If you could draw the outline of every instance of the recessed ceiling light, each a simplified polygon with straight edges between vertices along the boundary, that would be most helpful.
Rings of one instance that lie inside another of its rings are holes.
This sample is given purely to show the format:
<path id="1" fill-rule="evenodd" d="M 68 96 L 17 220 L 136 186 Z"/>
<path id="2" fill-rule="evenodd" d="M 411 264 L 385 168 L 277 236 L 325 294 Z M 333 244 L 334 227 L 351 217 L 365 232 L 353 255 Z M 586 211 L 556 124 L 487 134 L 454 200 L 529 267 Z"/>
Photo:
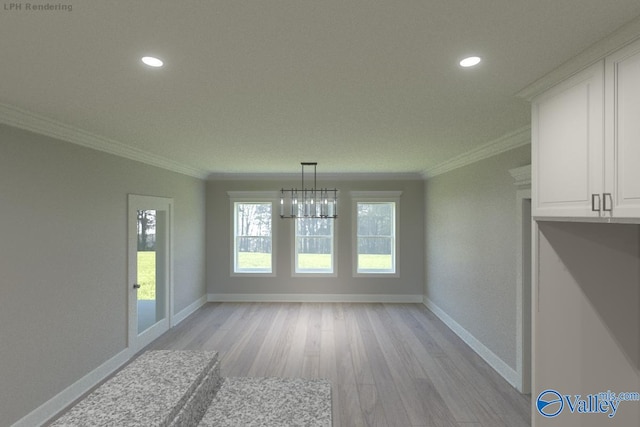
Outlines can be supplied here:
<path id="1" fill-rule="evenodd" d="M 163 65 L 163 61 L 158 58 L 149 56 L 146 56 L 141 58 L 142 62 L 147 65 L 153 67 L 162 67 Z"/>
<path id="2" fill-rule="evenodd" d="M 480 63 L 481 62 L 481 58 L 476 56 L 472 56 L 464 59 L 460 61 L 460 65 L 463 67 L 472 67 Z"/>

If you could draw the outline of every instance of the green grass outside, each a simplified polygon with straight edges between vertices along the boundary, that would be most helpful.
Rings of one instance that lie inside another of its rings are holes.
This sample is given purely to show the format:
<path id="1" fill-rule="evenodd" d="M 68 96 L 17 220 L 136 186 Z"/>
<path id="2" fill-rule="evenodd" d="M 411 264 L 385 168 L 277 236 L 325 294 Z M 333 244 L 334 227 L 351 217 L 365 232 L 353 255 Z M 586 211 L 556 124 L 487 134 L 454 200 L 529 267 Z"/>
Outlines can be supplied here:
<path id="1" fill-rule="evenodd" d="M 267 269 L 271 268 L 271 254 L 267 253 L 249 252 L 239 252 L 237 262 L 238 267 L 242 269 Z"/>
<path id="2" fill-rule="evenodd" d="M 271 265 L 271 254 L 266 253 L 240 252 L 238 255 L 238 266 L 242 268 L 269 268 Z M 359 268 L 365 269 L 387 270 L 392 268 L 392 255 L 362 254 L 359 257 Z M 331 264 L 331 256 L 328 254 L 298 254 L 298 260 L 301 268 L 306 269 L 329 268 Z"/>
<path id="3" fill-rule="evenodd" d="M 331 269 L 331 254 L 298 254 L 298 267 L 301 269 Z"/>
<path id="4" fill-rule="evenodd" d="M 141 285 L 137 292 L 138 300 L 155 300 L 156 296 L 155 294 L 156 288 L 156 252 L 150 251 L 139 251 L 137 254 L 138 272 L 137 283 Z"/>
<path id="5" fill-rule="evenodd" d="M 359 268 L 361 269 L 384 270 L 390 270 L 392 267 L 392 255 L 366 254 L 358 254 Z"/>

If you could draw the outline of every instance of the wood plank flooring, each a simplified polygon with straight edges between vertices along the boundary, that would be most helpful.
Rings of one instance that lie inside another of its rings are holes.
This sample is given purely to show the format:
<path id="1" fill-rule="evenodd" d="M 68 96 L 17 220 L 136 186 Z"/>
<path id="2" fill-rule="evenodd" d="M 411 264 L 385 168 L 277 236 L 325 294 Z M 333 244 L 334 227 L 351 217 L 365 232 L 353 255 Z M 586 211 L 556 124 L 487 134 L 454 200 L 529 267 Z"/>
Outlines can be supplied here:
<path id="1" fill-rule="evenodd" d="M 370 426 L 505 427 L 530 426 L 530 397 L 518 393 L 425 307 L 419 304 L 273 303 L 209 303 L 150 345 L 147 349 L 194 349 L 215 350 L 220 353 L 222 376 L 259 376 L 326 378 L 332 381 L 333 417 L 335 427 Z"/>

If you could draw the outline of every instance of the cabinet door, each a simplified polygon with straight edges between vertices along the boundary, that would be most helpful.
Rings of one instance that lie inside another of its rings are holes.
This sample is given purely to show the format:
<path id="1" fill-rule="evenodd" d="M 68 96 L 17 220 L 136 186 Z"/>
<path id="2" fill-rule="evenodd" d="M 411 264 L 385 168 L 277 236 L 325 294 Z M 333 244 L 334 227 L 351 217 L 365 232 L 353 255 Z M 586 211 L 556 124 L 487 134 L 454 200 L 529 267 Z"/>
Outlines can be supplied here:
<path id="1" fill-rule="evenodd" d="M 613 54 L 606 59 L 606 131 L 605 135 L 606 147 L 606 159 L 605 192 L 610 193 L 611 197 L 607 197 L 607 209 L 612 208 L 610 214 L 614 217 L 640 218 L 640 40 Z"/>
<path id="2" fill-rule="evenodd" d="M 554 217 L 599 217 L 601 212 L 592 210 L 592 201 L 597 205 L 601 202 L 603 183 L 603 161 L 604 157 L 603 112 L 604 97 L 603 90 L 604 69 L 603 62 L 598 63 L 558 85 L 537 98 L 532 102 L 532 175 L 533 216 Z M 591 199 L 595 193 L 596 199 Z"/>

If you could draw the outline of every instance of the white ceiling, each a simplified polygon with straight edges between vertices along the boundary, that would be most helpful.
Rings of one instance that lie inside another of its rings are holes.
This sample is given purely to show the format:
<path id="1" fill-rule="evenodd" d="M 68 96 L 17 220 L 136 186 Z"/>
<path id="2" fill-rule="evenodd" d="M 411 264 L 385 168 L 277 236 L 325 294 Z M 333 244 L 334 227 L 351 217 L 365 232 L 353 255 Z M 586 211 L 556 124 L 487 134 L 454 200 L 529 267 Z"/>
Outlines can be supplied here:
<path id="1" fill-rule="evenodd" d="M 0 10 L 0 104 L 25 111 L 205 173 L 296 173 L 301 161 L 318 161 L 318 173 L 420 173 L 474 148 L 526 127 L 531 117 L 528 103 L 514 94 L 640 14 L 639 0 L 446 0 L 400 1 L 385 0 L 228 0 L 224 1 L 126 0 L 63 0 L 51 4 L 71 4 L 72 12 L 12 10 Z M 472 53 L 485 59 L 476 69 L 461 69 L 458 60 Z M 141 55 L 161 56 L 166 65 L 161 69 L 150 69 L 140 63 Z"/>

